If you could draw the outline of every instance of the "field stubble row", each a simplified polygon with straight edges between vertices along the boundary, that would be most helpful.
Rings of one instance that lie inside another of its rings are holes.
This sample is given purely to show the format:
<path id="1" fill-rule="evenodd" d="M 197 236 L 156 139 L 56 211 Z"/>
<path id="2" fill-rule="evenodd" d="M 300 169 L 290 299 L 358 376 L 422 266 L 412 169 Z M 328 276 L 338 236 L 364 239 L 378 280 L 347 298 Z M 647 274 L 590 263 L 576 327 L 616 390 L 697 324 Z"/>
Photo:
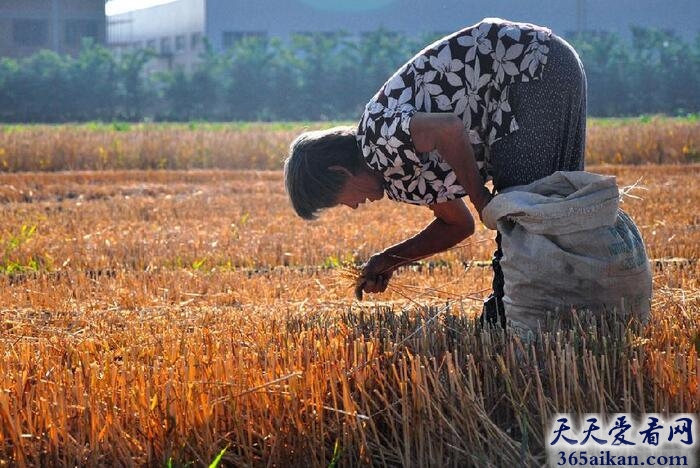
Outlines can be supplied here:
<path id="1" fill-rule="evenodd" d="M 85 172 L 0 174 L 0 197 L 5 221 L 0 229 L 0 265 L 3 269 L 54 271 L 65 269 L 87 271 L 183 269 L 213 272 L 246 269 L 267 269 L 279 266 L 308 267 L 318 266 L 335 267 L 343 263 L 365 260 L 374 252 L 415 232 L 431 219 L 430 210 L 384 200 L 354 211 L 344 208 L 326 211 L 320 220 L 308 223 L 297 218 L 289 206 L 279 171 L 125 171 L 92 173 Z M 678 257 L 697 258 L 700 245 L 700 217 L 693 208 L 700 201 L 697 179 L 700 167 L 695 165 L 678 166 L 592 166 L 591 170 L 616 175 L 621 187 L 632 186 L 622 204 L 639 226 L 651 258 Z M 476 260 L 489 260 L 493 247 L 494 232 L 478 225 L 476 234 L 456 248 L 432 258 L 429 263 L 466 263 Z"/>
<path id="2" fill-rule="evenodd" d="M 112 124 L 0 126 L 0 170 L 8 172 L 33 171 L 150 169 L 242 169 L 275 170 L 280 169 L 289 144 L 302 130 L 325 128 L 335 123 L 254 124 Z M 589 164 L 664 164 L 700 162 L 700 120 L 696 118 L 668 118 L 659 116 L 622 120 L 589 119 L 586 158 Z"/>
<path id="3" fill-rule="evenodd" d="M 383 201 L 352 211 L 341 207 L 308 224 L 296 218 L 288 204 L 279 171 L 156 171 L 29 173 L 0 175 L 4 220 L 0 236 L 2 308 L 0 395 L 0 465 L 162 465 L 168 460 L 206 465 L 226 446 L 224 462 L 236 466 L 327 466 L 334 457 L 346 465 L 463 466 L 510 466 L 541 463 L 546 421 L 554 412 L 699 412 L 699 268 L 698 165 L 677 166 L 592 166 L 591 170 L 616 175 L 621 186 L 637 184 L 622 205 L 638 223 L 652 259 L 678 259 L 655 264 L 652 324 L 643 329 L 596 324 L 576 333 L 556 335 L 531 348 L 497 333 L 476 334 L 473 319 L 490 285 L 490 271 L 471 262 L 491 257 L 493 233 L 479 226 L 475 235 L 460 247 L 400 271 L 388 293 L 361 304 L 352 300 L 352 287 L 340 274 L 343 263 L 359 260 L 417 230 L 431 218 L 430 210 Z"/>

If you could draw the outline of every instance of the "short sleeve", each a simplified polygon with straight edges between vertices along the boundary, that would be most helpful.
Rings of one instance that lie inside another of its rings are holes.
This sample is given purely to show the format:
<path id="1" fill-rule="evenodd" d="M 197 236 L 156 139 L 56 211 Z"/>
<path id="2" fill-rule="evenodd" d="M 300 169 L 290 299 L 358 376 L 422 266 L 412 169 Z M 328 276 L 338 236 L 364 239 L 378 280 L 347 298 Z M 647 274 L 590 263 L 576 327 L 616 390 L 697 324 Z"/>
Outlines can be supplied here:
<path id="1" fill-rule="evenodd" d="M 410 121 L 417 110 L 411 106 L 405 105 L 398 109 L 390 109 L 374 101 L 367 105 L 357 133 L 359 143 L 364 157 L 368 165 L 372 168 L 383 173 L 393 167 L 402 166 L 406 160 L 411 161 L 417 161 L 416 152 L 410 136 Z"/>
<path id="2" fill-rule="evenodd" d="M 395 109 L 387 108 L 373 100 L 367 106 L 358 128 L 357 137 L 364 158 L 368 166 L 383 174 L 386 194 L 393 200 L 422 205 L 428 205 L 447 201 L 464 196 L 466 192 L 458 183 L 454 171 L 435 151 L 430 153 L 417 153 L 410 134 L 410 122 L 417 110 L 408 104 Z"/>

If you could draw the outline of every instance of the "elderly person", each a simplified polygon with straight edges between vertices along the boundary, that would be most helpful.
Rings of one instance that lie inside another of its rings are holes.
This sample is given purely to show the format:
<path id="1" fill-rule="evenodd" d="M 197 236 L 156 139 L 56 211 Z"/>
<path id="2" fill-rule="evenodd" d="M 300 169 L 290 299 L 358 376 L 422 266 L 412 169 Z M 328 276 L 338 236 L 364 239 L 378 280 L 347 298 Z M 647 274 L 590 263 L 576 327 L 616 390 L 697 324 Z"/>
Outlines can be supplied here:
<path id="1" fill-rule="evenodd" d="M 302 218 L 313 219 L 321 209 L 343 204 L 355 209 L 362 202 L 380 200 L 385 194 L 394 201 L 427 206 L 436 218 L 414 236 L 373 255 L 363 267 L 361 289 L 367 292 L 384 292 L 393 272 L 398 266 L 448 249 L 474 233 L 474 221 L 463 199 L 467 196 L 479 215 L 492 196 L 483 184 L 491 179 L 495 192 L 517 185 L 527 184 L 559 170 L 583 170 L 586 121 L 586 79 L 582 64 L 576 52 L 569 44 L 545 27 L 490 18 L 445 37 L 429 45 L 406 63 L 386 82 L 366 106 L 357 128 L 338 127 L 328 130 L 303 133 L 293 142 L 285 166 L 285 184 L 294 208 Z M 484 303 L 484 315 L 488 321 L 505 323 L 503 312 L 503 277 L 499 267 L 500 239 L 497 235 L 498 246 L 493 258 L 493 293 Z"/>

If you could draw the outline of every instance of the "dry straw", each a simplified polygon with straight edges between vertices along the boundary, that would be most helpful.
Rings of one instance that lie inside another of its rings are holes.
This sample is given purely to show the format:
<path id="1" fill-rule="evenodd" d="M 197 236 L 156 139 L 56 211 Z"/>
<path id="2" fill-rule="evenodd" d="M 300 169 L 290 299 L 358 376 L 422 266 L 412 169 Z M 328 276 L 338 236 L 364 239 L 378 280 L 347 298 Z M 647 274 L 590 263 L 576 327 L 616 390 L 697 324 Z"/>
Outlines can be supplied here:
<path id="1" fill-rule="evenodd" d="M 283 125 L 258 123 L 254 124 L 156 124 L 74 125 L 52 126 L 48 125 L 8 126 L 0 129 L 0 170 L 12 172 L 23 171 L 99 170 L 141 169 L 279 169 L 290 142 L 303 130 L 333 126 L 320 123 L 311 125 L 303 123 Z M 655 117 L 642 120 L 591 120 L 588 127 L 586 160 L 588 164 L 668 164 L 700 162 L 700 122 L 696 119 L 678 119 Z"/>
<path id="2" fill-rule="evenodd" d="M 616 175 L 622 187 L 641 178 L 647 191 L 642 200 L 627 197 L 625 207 L 639 225 L 654 265 L 655 294 L 649 326 L 578 316 L 572 329 L 542 335 L 530 345 L 497 331 L 477 329 L 475 318 L 491 277 L 482 267 L 491 255 L 493 234 L 478 226 L 472 242 L 436 257 L 399 268 L 387 293 L 359 302 L 352 299 L 353 280 L 342 279 L 338 267 L 347 259 L 364 258 L 407 236 L 430 220 L 430 210 L 410 209 L 385 201 L 357 210 L 330 210 L 317 223 L 305 224 L 293 217 L 279 172 L 235 171 L 121 171 L 0 174 L 3 221 L 0 234 L 0 466 L 205 466 L 223 452 L 223 466 L 362 466 L 542 466 L 548 418 L 556 412 L 699 412 L 700 273 L 696 259 L 700 256 L 699 166 L 590 166 L 592 170 Z M 69 127 L 54 143 L 81 146 Z M 170 138 L 189 143 L 193 136 L 170 133 Z M 45 147 L 47 162 L 58 156 Z M 44 143 L 37 133 L 30 142 Z"/>
<path id="3" fill-rule="evenodd" d="M 698 412 L 698 354 L 691 341 L 697 332 L 697 298 L 680 298 L 676 292 L 665 290 L 658 295 L 662 307 L 673 315 L 656 318 L 649 328 L 581 317 L 572 331 L 540 335 L 536 343 L 527 346 L 492 329 L 477 332 L 473 319 L 447 305 L 440 307 L 358 307 L 341 313 L 316 309 L 281 316 L 267 312 L 251 322 L 249 310 L 164 308 L 137 313 L 122 311 L 65 314 L 6 311 L 5 357 L 2 368 L 0 411 L 4 457 L 18 464 L 158 464 L 168 459 L 210 461 L 223 446 L 230 445 L 223 459 L 234 465 L 278 464 L 324 466 L 337 440 L 347 464 L 427 466 L 438 461 L 443 466 L 539 466 L 547 436 L 543 429 L 554 412 Z"/>

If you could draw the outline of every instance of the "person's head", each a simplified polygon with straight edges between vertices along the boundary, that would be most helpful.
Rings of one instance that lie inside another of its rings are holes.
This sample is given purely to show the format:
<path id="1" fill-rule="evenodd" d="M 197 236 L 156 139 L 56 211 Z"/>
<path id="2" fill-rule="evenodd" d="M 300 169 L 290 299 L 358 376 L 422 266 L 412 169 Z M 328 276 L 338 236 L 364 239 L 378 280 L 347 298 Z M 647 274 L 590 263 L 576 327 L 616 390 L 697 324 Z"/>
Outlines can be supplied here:
<path id="1" fill-rule="evenodd" d="M 304 219 L 315 219 L 320 210 L 342 204 L 355 208 L 367 199 L 376 200 L 382 197 L 381 179 L 373 175 L 363 160 L 356 138 L 355 128 L 351 127 L 335 127 L 327 130 L 305 132 L 295 139 L 290 146 L 290 151 L 284 165 L 284 174 L 286 189 L 296 213 Z"/>

